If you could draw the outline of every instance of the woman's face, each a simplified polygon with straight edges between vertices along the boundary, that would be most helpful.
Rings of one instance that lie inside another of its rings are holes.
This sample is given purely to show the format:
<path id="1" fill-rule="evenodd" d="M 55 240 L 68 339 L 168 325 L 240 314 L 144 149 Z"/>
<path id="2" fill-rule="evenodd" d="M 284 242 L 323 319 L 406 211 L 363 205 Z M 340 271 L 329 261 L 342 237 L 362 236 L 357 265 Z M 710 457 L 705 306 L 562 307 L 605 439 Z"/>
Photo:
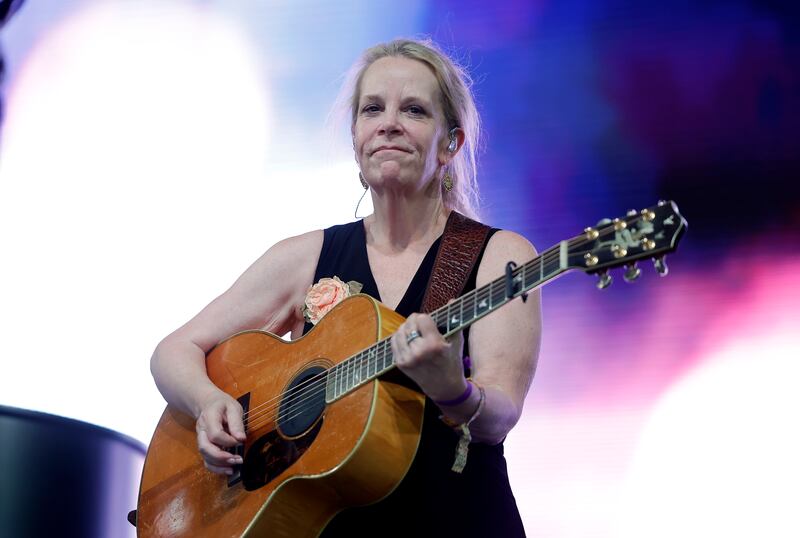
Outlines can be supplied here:
<path id="1" fill-rule="evenodd" d="M 386 190 L 409 193 L 422 191 L 437 174 L 438 168 L 449 160 L 446 150 L 447 142 L 443 113 L 441 109 L 438 83 L 432 71 L 423 63 L 408 58 L 386 57 L 374 62 L 365 72 L 361 80 L 360 95 L 354 128 L 354 150 L 363 175 L 372 188 L 379 192 Z"/>

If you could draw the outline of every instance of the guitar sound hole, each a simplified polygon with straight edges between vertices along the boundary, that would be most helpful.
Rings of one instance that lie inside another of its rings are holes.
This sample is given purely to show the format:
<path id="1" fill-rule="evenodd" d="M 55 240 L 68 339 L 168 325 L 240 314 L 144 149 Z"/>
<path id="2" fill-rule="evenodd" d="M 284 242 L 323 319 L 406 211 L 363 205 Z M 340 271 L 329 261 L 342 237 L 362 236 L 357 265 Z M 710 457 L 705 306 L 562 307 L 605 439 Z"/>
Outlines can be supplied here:
<path id="1" fill-rule="evenodd" d="M 288 438 L 293 438 L 301 435 L 305 432 L 319 419 L 325 408 L 325 368 L 318 366 L 314 366 L 300 373 L 290 384 L 285 392 L 280 405 L 278 420 L 278 428 L 281 434 Z"/>
<path id="2" fill-rule="evenodd" d="M 285 391 L 280 403 L 276 429 L 260 437 L 248 447 L 241 468 L 241 479 L 245 490 L 255 490 L 270 482 L 297 461 L 313 442 L 321 428 L 324 419 L 322 416 L 325 409 L 325 368 L 317 366 L 306 369 L 293 379 Z"/>

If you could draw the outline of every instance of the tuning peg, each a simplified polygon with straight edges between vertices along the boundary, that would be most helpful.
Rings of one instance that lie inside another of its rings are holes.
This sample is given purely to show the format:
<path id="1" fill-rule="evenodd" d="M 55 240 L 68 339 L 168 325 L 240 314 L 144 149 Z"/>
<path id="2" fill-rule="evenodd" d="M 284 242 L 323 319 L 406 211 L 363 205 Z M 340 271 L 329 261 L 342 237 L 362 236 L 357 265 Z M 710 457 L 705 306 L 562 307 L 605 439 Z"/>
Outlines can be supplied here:
<path id="1" fill-rule="evenodd" d="M 635 209 L 631 209 L 627 211 L 626 215 L 629 217 L 634 217 L 638 215 L 638 211 Z"/>
<path id="2" fill-rule="evenodd" d="M 605 226 L 611 223 L 613 221 L 612 220 L 608 218 L 604 218 L 600 220 L 599 220 L 596 226 L 599 227 Z"/>
<path id="3" fill-rule="evenodd" d="M 604 289 L 608 287 L 612 282 L 612 278 L 607 269 L 602 271 L 598 272 L 598 281 L 596 285 L 598 289 Z"/>
<path id="4" fill-rule="evenodd" d="M 665 256 L 662 255 L 653 259 L 655 269 L 659 275 L 663 277 L 667 275 L 669 270 L 667 265 L 665 261 Z"/>
<path id="5" fill-rule="evenodd" d="M 626 264 L 625 269 L 626 267 L 623 277 L 626 282 L 631 283 L 637 279 L 638 279 L 641 274 L 641 269 L 637 267 L 636 263 Z"/>

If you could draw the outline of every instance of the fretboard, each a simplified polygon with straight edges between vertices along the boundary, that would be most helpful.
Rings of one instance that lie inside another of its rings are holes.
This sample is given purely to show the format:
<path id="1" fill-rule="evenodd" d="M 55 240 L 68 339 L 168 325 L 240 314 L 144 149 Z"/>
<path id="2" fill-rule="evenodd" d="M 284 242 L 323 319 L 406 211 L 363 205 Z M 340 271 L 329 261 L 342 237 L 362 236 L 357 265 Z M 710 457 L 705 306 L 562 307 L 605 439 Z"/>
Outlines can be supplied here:
<path id="1" fill-rule="evenodd" d="M 503 276 L 481 287 L 469 292 L 450 303 L 432 312 L 431 315 L 442 335 L 446 337 L 458 332 L 519 296 L 523 295 L 560 275 L 567 270 L 568 241 L 562 241 L 528 262 L 511 270 L 509 276 Z M 327 371 L 326 376 L 326 403 L 332 403 L 356 388 L 394 368 L 395 364 L 390 345 L 390 336 L 368 348 L 344 360 Z"/>

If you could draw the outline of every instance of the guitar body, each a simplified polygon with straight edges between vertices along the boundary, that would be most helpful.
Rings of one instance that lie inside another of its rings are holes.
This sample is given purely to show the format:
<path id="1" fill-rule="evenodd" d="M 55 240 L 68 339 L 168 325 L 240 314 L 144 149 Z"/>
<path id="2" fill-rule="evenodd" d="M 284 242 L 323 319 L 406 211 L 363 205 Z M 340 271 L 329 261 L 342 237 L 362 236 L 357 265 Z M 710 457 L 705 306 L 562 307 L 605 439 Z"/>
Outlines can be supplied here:
<path id="1" fill-rule="evenodd" d="M 405 319 L 366 295 L 356 295 L 335 306 L 312 331 L 292 343 L 262 331 L 247 331 L 234 336 L 218 345 L 207 355 L 207 371 L 212 382 L 242 403 L 247 413 L 247 440 L 243 448 L 244 462 L 237 477 L 218 475 L 206 470 L 197 448 L 194 420 L 168 405 L 155 431 L 144 466 L 137 515 L 137 528 L 139 537 L 213 536 L 316 537 L 335 514 L 346 507 L 374 503 L 389 494 L 404 477 L 417 451 L 424 409 L 424 395 L 410 388 L 379 379 L 369 382 L 330 404 L 311 405 L 305 414 L 290 413 L 304 400 L 285 400 L 293 385 L 308 386 L 323 369 L 327 369 L 393 333 Z M 288 412 L 279 419 L 277 411 L 279 401 Z"/>

